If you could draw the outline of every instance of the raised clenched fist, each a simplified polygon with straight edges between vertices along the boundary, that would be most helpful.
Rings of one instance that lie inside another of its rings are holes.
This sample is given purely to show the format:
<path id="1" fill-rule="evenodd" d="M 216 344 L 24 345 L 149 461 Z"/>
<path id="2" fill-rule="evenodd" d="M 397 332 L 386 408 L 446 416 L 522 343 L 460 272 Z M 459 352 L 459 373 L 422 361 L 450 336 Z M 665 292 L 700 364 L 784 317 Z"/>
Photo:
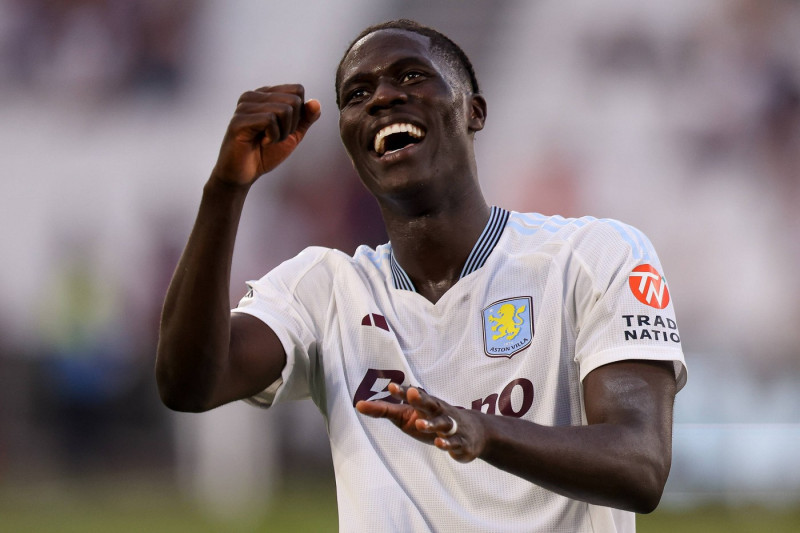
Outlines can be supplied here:
<path id="1" fill-rule="evenodd" d="M 211 178 L 239 185 L 250 185 L 259 177 L 275 168 L 289 156 L 303 138 L 310 127 L 320 116 L 320 103 L 315 100 L 304 101 L 304 86 L 297 84 L 261 88 L 242 94 L 223 140 L 218 159 Z"/>

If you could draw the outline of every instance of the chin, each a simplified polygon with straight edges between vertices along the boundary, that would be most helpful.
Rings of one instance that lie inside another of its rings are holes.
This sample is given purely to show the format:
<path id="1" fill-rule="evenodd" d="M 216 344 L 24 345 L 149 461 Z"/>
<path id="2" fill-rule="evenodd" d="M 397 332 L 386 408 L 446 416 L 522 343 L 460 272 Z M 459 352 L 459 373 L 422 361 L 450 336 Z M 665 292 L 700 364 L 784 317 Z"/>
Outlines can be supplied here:
<path id="1" fill-rule="evenodd" d="M 428 183 L 418 180 L 410 180 L 395 184 L 391 187 L 383 187 L 378 194 L 373 193 L 382 207 L 401 212 L 407 215 L 420 216 L 432 211 L 442 204 L 443 195 Z"/>

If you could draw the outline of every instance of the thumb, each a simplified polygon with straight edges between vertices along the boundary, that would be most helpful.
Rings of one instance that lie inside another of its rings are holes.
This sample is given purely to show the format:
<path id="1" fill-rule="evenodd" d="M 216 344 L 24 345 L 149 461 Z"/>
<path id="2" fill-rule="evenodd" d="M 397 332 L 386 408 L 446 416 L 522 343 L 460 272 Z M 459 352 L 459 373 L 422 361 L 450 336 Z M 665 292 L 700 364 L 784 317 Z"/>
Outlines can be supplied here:
<path id="1" fill-rule="evenodd" d="M 312 124 L 318 120 L 321 115 L 321 105 L 319 101 L 315 99 L 310 99 L 304 103 L 302 115 L 295 132 L 298 134 L 300 139 L 304 136 Z"/>

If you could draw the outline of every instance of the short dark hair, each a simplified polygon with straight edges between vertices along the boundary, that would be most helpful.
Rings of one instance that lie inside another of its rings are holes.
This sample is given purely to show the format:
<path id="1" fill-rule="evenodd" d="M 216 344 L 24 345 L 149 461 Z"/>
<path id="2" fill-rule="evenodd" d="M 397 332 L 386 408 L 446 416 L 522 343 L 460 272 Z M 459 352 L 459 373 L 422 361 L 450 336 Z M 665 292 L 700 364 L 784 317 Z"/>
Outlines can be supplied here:
<path id="1" fill-rule="evenodd" d="M 404 30 L 422 35 L 430 39 L 432 49 L 440 51 L 444 54 L 446 60 L 460 67 L 463 71 L 464 81 L 468 81 L 472 91 L 476 94 L 480 93 L 478 81 L 472 63 L 462 49 L 448 37 L 435 29 L 418 23 L 409 19 L 398 19 L 373 25 L 366 28 L 352 41 L 341 58 L 336 71 L 335 86 L 337 108 L 340 104 L 339 89 L 341 83 L 342 67 L 345 59 L 356 43 L 366 36 L 377 31 L 392 29 Z"/>

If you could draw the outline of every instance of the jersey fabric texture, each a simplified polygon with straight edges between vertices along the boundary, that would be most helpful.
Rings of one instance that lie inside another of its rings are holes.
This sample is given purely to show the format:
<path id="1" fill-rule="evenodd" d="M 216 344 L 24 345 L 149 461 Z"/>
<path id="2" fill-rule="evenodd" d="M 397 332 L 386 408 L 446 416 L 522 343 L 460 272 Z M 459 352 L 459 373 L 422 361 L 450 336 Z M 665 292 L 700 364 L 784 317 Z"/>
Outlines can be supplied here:
<path id="1" fill-rule="evenodd" d="M 312 397 L 326 420 L 335 467 L 340 531 L 610 532 L 627 533 L 635 530 L 635 514 L 568 499 L 478 460 L 464 465 L 451 459 L 447 453 L 408 437 L 390 422 L 361 415 L 353 408 L 356 400 L 393 400 L 386 389 L 389 382 L 417 386 L 453 405 L 551 426 L 586 425 L 581 380 L 596 367 L 615 361 L 637 359 L 673 361 L 679 390 L 686 382 L 686 370 L 673 308 L 656 253 L 643 233 L 618 221 L 587 217 L 576 219 L 510 212 L 494 206 L 489 223 L 472 251 L 459 281 L 434 304 L 416 292 L 412 282 L 393 256 L 391 245 L 358 248 L 353 257 L 332 249 L 310 247 L 255 282 L 234 312 L 248 313 L 270 325 L 282 342 L 288 359 L 279 381 L 247 401 L 265 407 L 283 401 Z"/>

